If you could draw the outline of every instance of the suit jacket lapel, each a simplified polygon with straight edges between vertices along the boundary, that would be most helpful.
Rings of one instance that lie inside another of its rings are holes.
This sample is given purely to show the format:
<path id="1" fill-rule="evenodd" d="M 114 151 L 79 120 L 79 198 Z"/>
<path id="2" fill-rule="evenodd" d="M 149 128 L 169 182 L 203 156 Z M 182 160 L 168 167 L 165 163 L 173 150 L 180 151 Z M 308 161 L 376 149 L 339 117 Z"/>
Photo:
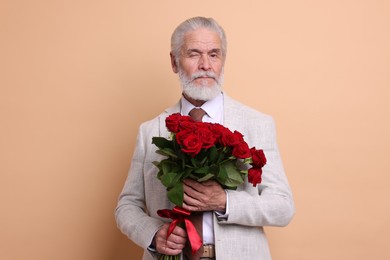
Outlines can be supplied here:
<path id="1" fill-rule="evenodd" d="M 240 118 L 237 118 L 238 113 L 237 112 L 237 108 L 236 108 L 234 100 L 224 93 L 224 120 L 223 118 L 224 122 L 223 125 L 231 130 L 234 130 L 238 128 L 239 126 L 239 122 Z"/>
<path id="2" fill-rule="evenodd" d="M 179 113 L 180 111 L 180 99 L 175 105 L 171 107 L 166 109 L 159 117 L 159 133 L 161 137 L 168 137 L 169 135 L 169 133 L 166 127 L 166 125 L 165 121 L 166 117 L 174 113 Z"/>

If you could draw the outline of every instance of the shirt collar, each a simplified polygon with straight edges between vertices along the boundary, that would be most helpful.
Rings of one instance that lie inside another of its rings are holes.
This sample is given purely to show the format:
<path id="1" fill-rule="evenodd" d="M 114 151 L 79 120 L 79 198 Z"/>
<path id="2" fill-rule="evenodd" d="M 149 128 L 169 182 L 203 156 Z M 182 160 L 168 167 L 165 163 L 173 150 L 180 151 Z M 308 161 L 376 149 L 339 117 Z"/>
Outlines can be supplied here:
<path id="1" fill-rule="evenodd" d="M 207 114 L 212 119 L 216 118 L 219 112 L 219 107 L 220 109 L 223 105 L 223 94 L 221 93 L 214 98 L 205 102 L 201 107 Z M 182 96 L 181 101 L 181 114 L 184 115 L 188 115 L 189 113 L 195 106 L 188 101 L 184 96 Z"/>

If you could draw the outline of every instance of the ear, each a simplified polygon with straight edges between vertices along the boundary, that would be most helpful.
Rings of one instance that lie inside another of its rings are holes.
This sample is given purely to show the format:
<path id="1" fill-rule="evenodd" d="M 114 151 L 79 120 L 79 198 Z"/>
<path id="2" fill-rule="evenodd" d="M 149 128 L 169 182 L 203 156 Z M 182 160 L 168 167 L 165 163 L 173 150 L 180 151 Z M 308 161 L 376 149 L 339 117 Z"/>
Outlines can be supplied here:
<path id="1" fill-rule="evenodd" d="M 176 64 L 176 60 L 175 57 L 172 52 L 170 52 L 170 56 L 172 69 L 174 73 L 178 73 L 178 64 Z"/>

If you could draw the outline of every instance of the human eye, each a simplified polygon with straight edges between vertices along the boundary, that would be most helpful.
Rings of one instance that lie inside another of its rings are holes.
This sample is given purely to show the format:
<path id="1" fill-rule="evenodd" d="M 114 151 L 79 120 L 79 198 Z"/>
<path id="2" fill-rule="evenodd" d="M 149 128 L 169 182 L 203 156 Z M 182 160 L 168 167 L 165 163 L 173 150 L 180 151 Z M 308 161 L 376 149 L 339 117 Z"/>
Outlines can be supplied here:
<path id="1" fill-rule="evenodd" d="M 199 53 L 192 53 L 189 55 L 191 58 L 195 58 L 200 56 Z"/>
<path id="2" fill-rule="evenodd" d="M 212 53 L 211 52 L 210 57 L 215 58 L 219 57 L 218 56 L 218 54 L 216 53 Z"/>
<path id="3" fill-rule="evenodd" d="M 192 58 L 196 58 L 200 56 L 200 53 L 198 51 L 192 50 L 187 53 L 188 55 L 188 57 Z"/>
<path id="4" fill-rule="evenodd" d="M 216 59 L 220 57 L 220 52 L 218 50 L 214 50 L 210 52 L 209 55 L 211 58 Z"/>

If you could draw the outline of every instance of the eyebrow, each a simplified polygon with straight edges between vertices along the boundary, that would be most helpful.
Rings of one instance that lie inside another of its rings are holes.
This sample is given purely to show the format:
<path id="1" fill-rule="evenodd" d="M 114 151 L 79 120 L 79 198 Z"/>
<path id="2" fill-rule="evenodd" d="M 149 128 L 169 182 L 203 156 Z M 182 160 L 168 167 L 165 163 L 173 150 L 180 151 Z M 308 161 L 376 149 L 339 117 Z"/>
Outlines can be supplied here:
<path id="1" fill-rule="evenodd" d="M 219 53 L 217 54 L 221 53 L 221 49 L 217 48 L 213 48 L 215 49 L 212 49 L 206 53 Z M 188 49 L 186 53 L 188 54 L 189 53 L 194 52 L 198 53 L 202 53 L 202 51 L 198 49 Z"/>

